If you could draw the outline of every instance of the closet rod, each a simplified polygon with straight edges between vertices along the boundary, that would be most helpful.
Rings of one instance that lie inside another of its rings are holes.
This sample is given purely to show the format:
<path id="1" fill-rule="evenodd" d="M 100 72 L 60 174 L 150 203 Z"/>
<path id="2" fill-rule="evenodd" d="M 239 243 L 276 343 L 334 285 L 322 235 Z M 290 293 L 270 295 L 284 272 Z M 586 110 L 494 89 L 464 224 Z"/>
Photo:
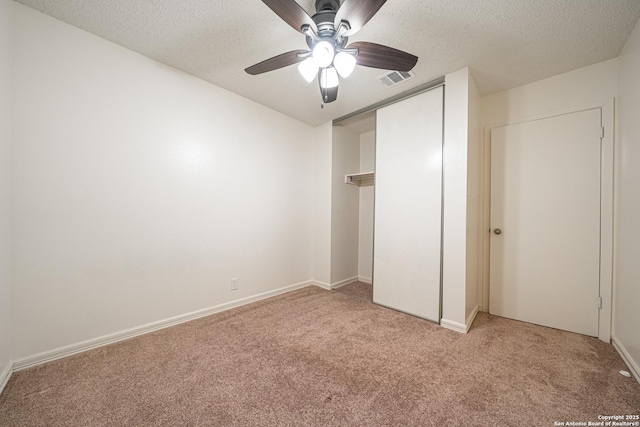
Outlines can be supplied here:
<path id="1" fill-rule="evenodd" d="M 394 96 L 371 105 L 333 120 L 333 125 L 335 126 L 361 115 L 374 111 L 378 109 L 392 104 L 427 91 L 435 88 L 444 85 L 445 81 L 445 77 L 443 76 L 411 89 Z"/>

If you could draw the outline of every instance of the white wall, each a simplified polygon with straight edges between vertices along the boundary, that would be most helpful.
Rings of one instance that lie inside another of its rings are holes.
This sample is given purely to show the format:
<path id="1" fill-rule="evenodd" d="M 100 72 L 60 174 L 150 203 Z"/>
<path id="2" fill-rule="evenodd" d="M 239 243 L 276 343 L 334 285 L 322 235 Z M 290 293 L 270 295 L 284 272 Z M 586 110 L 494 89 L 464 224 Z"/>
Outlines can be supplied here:
<path id="1" fill-rule="evenodd" d="M 442 314 L 441 325 L 460 330 L 465 328 L 466 315 L 467 227 L 467 190 L 469 117 L 469 69 L 465 68 L 445 76 L 444 148 L 443 153 L 444 177 L 443 201 L 444 205 L 443 220 L 443 229 Z"/>
<path id="2" fill-rule="evenodd" d="M 618 59 L 616 58 L 506 91 L 485 97 L 481 99 L 482 126 L 484 131 L 485 170 L 484 189 L 484 223 L 482 229 L 489 230 L 490 209 L 490 182 L 489 178 L 490 164 L 489 137 L 491 128 L 529 119 L 577 110 L 584 107 L 593 107 L 594 103 L 605 103 L 612 100 L 617 95 L 617 80 Z M 489 310 L 489 239 L 484 239 L 483 264 L 482 304 L 484 312 Z"/>
<path id="3" fill-rule="evenodd" d="M 359 172 L 360 164 L 360 139 L 359 135 L 342 126 L 333 126 L 332 158 L 332 184 L 331 207 L 331 285 L 339 285 L 357 279 L 358 274 L 359 186 L 345 184 L 344 179 L 346 174 Z"/>
<path id="4" fill-rule="evenodd" d="M 567 108 L 586 105 L 594 102 L 611 100 L 617 94 L 617 76 L 618 58 L 609 60 L 522 86 L 485 97 L 481 99 L 482 122 L 485 127 L 493 127 L 503 125 L 509 122 L 545 115 L 551 115 L 555 112 L 564 112 Z"/>
<path id="5" fill-rule="evenodd" d="M 373 261 L 374 199 L 374 186 L 361 186 L 359 190 L 359 236 L 358 275 L 361 280 L 371 282 L 372 277 Z M 375 131 L 370 131 L 360 135 L 360 172 L 369 172 L 374 171 L 375 165 Z"/>
<path id="6" fill-rule="evenodd" d="M 640 182 L 640 119 L 640 23 L 638 23 L 626 44 L 619 59 L 619 84 L 617 108 L 618 125 L 616 143 L 616 186 L 614 276 L 613 340 L 625 355 L 628 362 L 635 371 L 636 377 L 640 382 L 640 334 L 637 329 L 640 324 L 640 311 L 637 306 L 640 301 L 640 229 L 637 222 L 640 217 L 640 194 L 637 187 Z"/>
<path id="7" fill-rule="evenodd" d="M 12 70 L 13 2 L 9 0 L 0 0 L 0 393 L 4 386 L 4 384 L 10 373 L 12 350 L 11 338 L 12 330 L 11 277 L 11 239 L 10 216 L 10 190 L 11 166 L 10 162 L 12 135 Z"/>
<path id="8" fill-rule="evenodd" d="M 480 290 L 481 278 L 482 210 L 482 178 L 483 156 L 480 121 L 480 95 L 472 76 L 470 75 L 468 81 L 468 149 L 467 180 L 467 225 L 466 230 L 467 234 L 466 251 L 466 299 L 465 322 L 467 326 L 474 320 L 470 318 L 480 307 Z"/>
<path id="9" fill-rule="evenodd" d="M 306 281 L 311 277 L 312 260 L 313 156 L 312 128 L 276 112 L 39 13 L 16 2 L 13 181 L 14 357 L 18 358 L 185 313 Z M 229 281 L 239 277 L 240 289 L 231 293 Z"/>

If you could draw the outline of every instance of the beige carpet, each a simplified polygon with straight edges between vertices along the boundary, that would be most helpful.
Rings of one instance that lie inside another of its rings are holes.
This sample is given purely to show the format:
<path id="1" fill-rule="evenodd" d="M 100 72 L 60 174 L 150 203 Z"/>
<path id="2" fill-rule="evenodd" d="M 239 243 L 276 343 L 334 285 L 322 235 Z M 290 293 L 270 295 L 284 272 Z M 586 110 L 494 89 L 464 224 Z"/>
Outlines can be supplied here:
<path id="1" fill-rule="evenodd" d="M 640 410 L 640 384 L 617 373 L 626 367 L 612 346 L 588 337 L 481 314 L 468 335 L 462 335 L 425 321 L 338 293 L 311 287 L 40 366 L 14 374 L 0 399 L 0 426 L 253 426 L 553 426 L 554 421 L 596 421 L 598 415 L 637 414 Z"/>
<path id="2" fill-rule="evenodd" d="M 351 296 L 363 299 L 371 302 L 373 299 L 373 285 L 363 282 L 357 281 L 352 283 L 335 289 L 335 291 Z"/>

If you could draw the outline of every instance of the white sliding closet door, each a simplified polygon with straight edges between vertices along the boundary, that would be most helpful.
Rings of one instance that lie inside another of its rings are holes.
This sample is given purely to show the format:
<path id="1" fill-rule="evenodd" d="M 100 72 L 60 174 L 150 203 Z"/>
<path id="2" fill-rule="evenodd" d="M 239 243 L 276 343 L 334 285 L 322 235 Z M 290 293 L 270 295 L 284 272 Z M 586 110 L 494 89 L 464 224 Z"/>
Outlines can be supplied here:
<path id="1" fill-rule="evenodd" d="M 440 87 L 377 110 L 376 128 L 375 210 L 374 231 L 374 286 L 373 301 L 378 304 L 437 322 L 440 316 L 440 285 L 442 184 L 443 88 Z"/>

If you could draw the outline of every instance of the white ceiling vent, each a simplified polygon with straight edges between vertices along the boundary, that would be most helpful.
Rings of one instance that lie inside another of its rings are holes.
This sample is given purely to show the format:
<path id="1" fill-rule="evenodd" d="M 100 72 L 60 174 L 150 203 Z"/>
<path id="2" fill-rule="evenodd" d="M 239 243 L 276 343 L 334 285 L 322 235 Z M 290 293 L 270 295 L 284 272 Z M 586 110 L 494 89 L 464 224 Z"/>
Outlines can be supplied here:
<path id="1" fill-rule="evenodd" d="M 409 72 L 399 71 L 392 71 L 377 78 L 380 82 L 388 88 L 396 85 L 402 82 L 411 78 L 415 77 L 414 73 L 410 71 Z"/>

